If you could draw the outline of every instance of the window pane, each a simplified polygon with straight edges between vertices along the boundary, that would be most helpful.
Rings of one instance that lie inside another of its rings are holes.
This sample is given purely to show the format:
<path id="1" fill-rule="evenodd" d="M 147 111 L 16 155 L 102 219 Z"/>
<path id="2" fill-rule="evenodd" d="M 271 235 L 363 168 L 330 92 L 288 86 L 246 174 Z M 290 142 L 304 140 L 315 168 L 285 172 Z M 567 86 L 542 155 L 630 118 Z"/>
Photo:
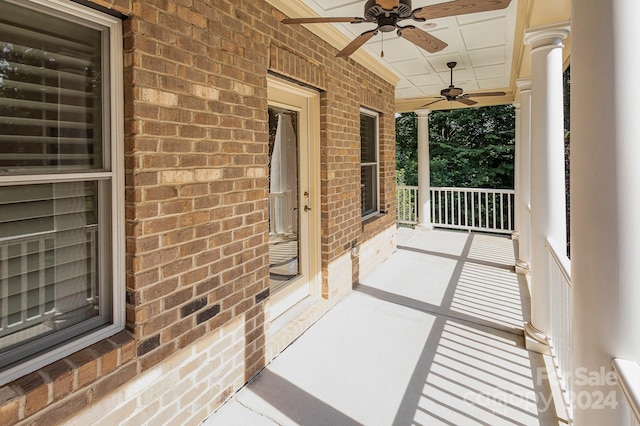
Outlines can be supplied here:
<path id="1" fill-rule="evenodd" d="M 65 20 L 4 2 L 0 2 L 0 173 L 8 174 L 15 173 L 64 171 L 102 168 L 101 32 L 97 30 L 81 26 Z"/>
<path id="2" fill-rule="evenodd" d="M 360 129 L 361 143 L 361 199 L 362 217 L 378 212 L 378 193 L 377 182 L 378 178 L 377 155 L 377 117 L 361 113 Z"/>
<path id="3" fill-rule="evenodd" d="M 361 198 L 362 216 L 366 216 L 373 213 L 377 212 L 377 165 L 366 165 L 361 167 Z"/>
<path id="4" fill-rule="evenodd" d="M 98 258 L 98 182 L 72 182 L 4 187 L 0 189 L 0 353 L 9 349 L 52 333 L 78 324 L 99 315 Z"/>
<path id="5" fill-rule="evenodd" d="M 372 116 L 361 114 L 360 132 L 361 140 L 361 163 L 371 163 L 377 161 L 376 148 L 376 134 L 377 136 L 376 127 L 376 118 Z"/>

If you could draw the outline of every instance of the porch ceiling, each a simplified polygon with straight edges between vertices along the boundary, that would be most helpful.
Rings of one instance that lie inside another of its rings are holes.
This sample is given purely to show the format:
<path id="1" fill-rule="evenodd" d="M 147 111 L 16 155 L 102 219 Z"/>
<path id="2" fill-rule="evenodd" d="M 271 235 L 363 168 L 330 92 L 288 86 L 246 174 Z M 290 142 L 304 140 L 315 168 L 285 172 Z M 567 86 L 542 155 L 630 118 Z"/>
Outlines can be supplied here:
<path id="1" fill-rule="evenodd" d="M 448 47 L 439 52 L 431 54 L 392 33 L 376 36 L 350 57 L 371 69 L 396 86 L 396 108 L 398 112 L 412 111 L 429 102 L 450 84 L 450 75 L 446 63 L 452 61 L 459 63 L 453 73 L 454 85 L 469 93 L 488 91 L 505 91 L 506 96 L 477 98 L 478 106 L 512 103 L 516 98 L 516 79 L 529 77 L 528 49 L 523 44 L 523 33 L 526 28 L 549 24 L 570 21 L 570 0 L 511 0 L 510 5 L 504 10 L 480 13 L 437 19 L 416 25 L 448 43 Z M 365 0 L 267 0 L 290 17 L 331 16 L 363 16 Z M 359 25 L 345 24 L 323 24 L 305 25 L 309 29 L 328 41 L 339 50 L 362 32 L 373 28 L 373 24 L 364 23 Z M 433 110 L 465 107 L 462 103 L 441 101 L 428 107 Z M 441 0 L 412 0 L 413 9 L 442 2 Z M 569 54 L 569 48 L 565 48 L 565 59 Z M 569 46 L 571 40 L 566 40 L 565 46 Z M 384 50 L 384 58 L 379 54 Z"/>

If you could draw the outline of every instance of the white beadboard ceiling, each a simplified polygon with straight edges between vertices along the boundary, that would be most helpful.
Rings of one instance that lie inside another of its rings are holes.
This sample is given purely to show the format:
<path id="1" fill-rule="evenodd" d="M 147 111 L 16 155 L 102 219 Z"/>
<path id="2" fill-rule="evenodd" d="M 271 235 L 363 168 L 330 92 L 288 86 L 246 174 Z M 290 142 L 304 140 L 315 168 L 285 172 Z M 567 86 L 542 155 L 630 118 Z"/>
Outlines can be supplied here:
<path id="1" fill-rule="evenodd" d="M 384 34 L 380 33 L 370 40 L 361 48 L 398 76 L 399 81 L 396 87 L 396 97 L 398 101 L 424 98 L 425 102 L 431 97 L 438 96 L 441 90 L 450 84 L 450 76 L 446 63 L 455 60 L 458 64 L 454 71 L 454 85 L 461 88 L 467 93 L 499 90 L 512 93 L 510 86 L 514 48 L 514 37 L 518 0 L 512 0 L 507 9 L 437 19 L 423 23 L 405 20 L 401 25 L 412 24 L 447 42 L 448 47 L 439 52 L 431 54 L 400 38 L 393 32 Z M 365 0 L 299 0 L 319 16 L 363 17 Z M 331 24 L 351 40 L 364 31 L 375 28 L 375 24 L 362 23 L 358 24 Z M 411 7 L 416 8 L 443 2 L 442 0 L 414 0 Z M 464 106 L 456 101 L 453 106 L 444 101 L 433 106 L 447 108 Z M 384 50 L 384 58 L 379 54 Z"/>

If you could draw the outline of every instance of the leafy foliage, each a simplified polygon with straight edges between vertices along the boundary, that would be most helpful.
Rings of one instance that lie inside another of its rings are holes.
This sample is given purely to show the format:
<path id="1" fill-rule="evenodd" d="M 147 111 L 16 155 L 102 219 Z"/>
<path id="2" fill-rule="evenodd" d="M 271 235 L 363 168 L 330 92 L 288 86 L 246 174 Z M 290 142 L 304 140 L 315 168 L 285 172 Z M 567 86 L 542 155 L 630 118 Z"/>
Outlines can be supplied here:
<path id="1" fill-rule="evenodd" d="M 396 173 L 398 185 L 406 185 L 417 186 L 418 178 L 417 143 L 417 117 L 415 113 L 404 113 L 396 117 Z"/>
<path id="2" fill-rule="evenodd" d="M 432 112 L 429 117 L 431 186 L 443 186 L 493 188 L 513 188 L 515 128 L 515 115 L 512 105 Z M 417 117 L 414 112 L 399 115 L 396 124 L 397 173 L 398 184 L 417 185 Z"/>

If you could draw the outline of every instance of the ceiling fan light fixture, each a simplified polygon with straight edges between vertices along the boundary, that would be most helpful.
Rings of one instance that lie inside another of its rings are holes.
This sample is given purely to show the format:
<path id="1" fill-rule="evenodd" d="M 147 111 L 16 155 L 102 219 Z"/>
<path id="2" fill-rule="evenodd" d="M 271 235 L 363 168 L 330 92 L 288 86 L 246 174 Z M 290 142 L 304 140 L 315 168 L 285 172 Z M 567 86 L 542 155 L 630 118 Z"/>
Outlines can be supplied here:
<path id="1" fill-rule="evenodd" d="M 390 32 L 396 30 L 396 26 L 397 18 L 390 16 L 389 17 L 383 16 L 378 19 L 378 29 L 382 32 Z"/>

